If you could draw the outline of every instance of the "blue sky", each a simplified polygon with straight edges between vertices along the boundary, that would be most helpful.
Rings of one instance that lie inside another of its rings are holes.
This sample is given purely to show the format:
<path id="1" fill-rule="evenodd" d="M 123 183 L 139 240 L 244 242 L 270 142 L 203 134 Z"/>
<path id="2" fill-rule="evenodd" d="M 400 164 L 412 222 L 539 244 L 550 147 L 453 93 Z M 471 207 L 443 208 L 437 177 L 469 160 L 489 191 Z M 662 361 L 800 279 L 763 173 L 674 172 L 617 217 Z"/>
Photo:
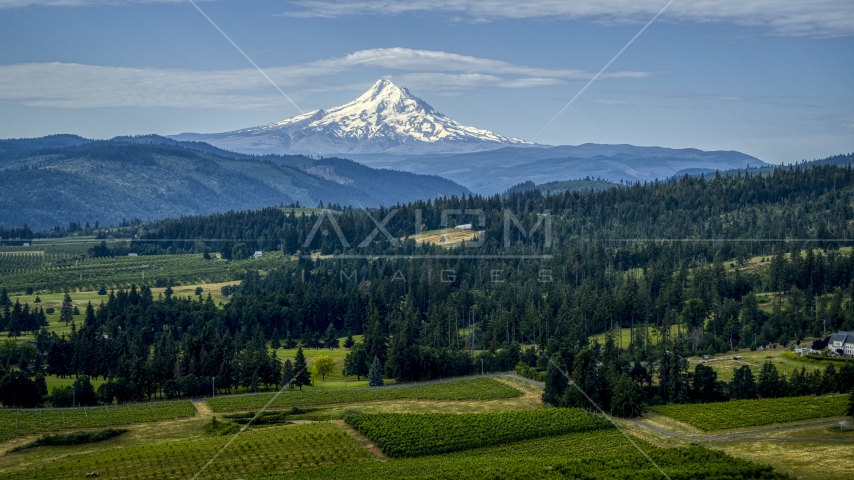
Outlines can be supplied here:
<path id="1" fill-rule="evenodd" d="M 545 124 L 668 2 L 641 0 L 611 0 L 596 2 L 484 0 L 480 1 L 314 0 L 291 1 L 217 0 L 197 3 L 304 111 L 334 106 L 354 99 L 380 77 L 389 77 L 455 120 L 504 135 L 550 144 L 617 143 L 741 151 L 778 164 L 854 151 L 854 2 L 847 0 L 790 1 L 676 0 L 585 92 L 538 137 Z M 188 1 L 0 0 L 0 137 L 31 137 L 63 132 L 98 138 L 129 134 L 226 131 L 281 120 L 299 113 Z"/>

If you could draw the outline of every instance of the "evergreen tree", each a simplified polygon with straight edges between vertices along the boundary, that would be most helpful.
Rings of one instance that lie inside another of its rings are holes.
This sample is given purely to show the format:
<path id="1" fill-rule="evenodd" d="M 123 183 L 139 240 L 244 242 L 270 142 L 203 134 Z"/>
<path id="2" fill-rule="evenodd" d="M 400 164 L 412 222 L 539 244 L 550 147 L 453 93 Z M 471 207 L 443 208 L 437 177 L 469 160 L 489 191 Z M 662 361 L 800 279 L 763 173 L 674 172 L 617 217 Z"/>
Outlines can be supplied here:
<path id="1" fill-rule="evenodd" d="M 3 287 L 0 291 L 0 306 L 7 306 L 11 305 L 11 302 L 9 297 L 8 294 L 7 288 Z"/>
<path id="2" fill-rule="evenodd" d="M 789 378 L 788 389 L 788 394 L 791 396 L 804 396 L 809 395 L 812 393 L 808 384 L 805 366 L 800 370 L 795 369 Z"/>
<path id="3" fill-rule="evenodd" d="M 360 377 L 368 375 L 370 367 L 369 362 L 369 357 L 366 349 L 363 343 L 360 343 L 353 346 L 350 352 L 345 356 L 344 367 L 347 375 L 356 375 L 359 381 Z"/>
<path id="4" fill-rule="evenodd" d="M 291 335 L 290 330 L 287 335 L 285 340 L 284 347 L 286 349 L 292 349 L 296 348 L 297 344 L 295 340 L 291 337 Z"/>
<path id="5" fill-rule="evenodd" d="M 282 383 L 288 390 L 293 389 L 294 386 L 292 382 L 294 379 L 294 370 L 293 365 L 290 359 L 288 359 L 284 362 L 282 379 Z"/>
<path id="6" fill-rule="evenodd" d="M 787 387 L 784 378 L 781 376 L 772 362 L 768 361 L 763 366 L 758 376 L 757 388 L 757 392 L 761 398 L 776 398 L 785 396 Z"/>
<path id="7" fill-rule="evenodd" d="M 279 349 L 280 347 L 281 349 L 281 344 L 279 338 L 279 334 L 278 329 L 274 329 L 271 343 L 271 347 L 274 351 Z"/>
<path id="8" fill-rule="evenodd" d="M 352 334 L 348 334 L 348 335 L 345 340 L 344 344 L 344 348 L 351 349 L 355 344 Z"/>
<path id="9" fill-rule="evenodd" d="M 568 379 L 561 370 L 564 366 L 563 361 L 560 355 L 556 353 L 552 356 L 547 368 L 545 380 L 545 387 L 542 396 L 542 400 L 546 403 L 555 406 L 559 405 L 561 398 L 563 397 L 568 385 Z"/>
<path id="10" fill-rule="evenodd" d="M 833 363 L 829 363 L 822 374 L 822 393 L 836 393 L 838 392 L 843 393 L 845 392 L 840 390 L 840 380 L 839 375 Z"/>
<path id="11" fill-rule="evenodd" d="M 38 394 L 42 399 L 48 395 L 48 390 L 45 377 L 41 372 L 38 372 L 33 379 L 36 386 Z"/>
<path id="12" fill-rule="evenodd" d="M 846 361 L 844 365 L 840 368 L 839 373 L 839 391 L 844 393 L 850 391 L 854 388 L 854 362 Z"/>
<path id="13" fill-rule="evenodd" d="M 574 359 L 571 379 L 573 384 L 580 388 L 575 388 L 570 385 L 565 391 L 560 406 L 580 408 L 588 410 L 597 410 L 596 406 L 606 411 L 610 410 L 610 397 L 611 393 L 604 374 L 599 369 L 597 356 L 598 344 L 583 348 Z"/>
<path id="14" fill-rule="evenodd" d="M 60 316 L 59 321 L 64 322 L 66 326 L 73 320 L 73 307 L 72 300 L 68 293 L 65 293 L 65 295 L 61 305 L 60 312 Z"/>
<path id="15" fill-rule="evenodd" d="M 722 392 L 721 383 L 717 379 L 717 372 L 712 368 L 699 363 L 695 368 L 694 374 L 692 380 L 693 387 L 692 392 L 693 397 L 703 403 L 715 402 L 721 400 L 725 397 Z"/>
<path id="16" fill-rule="evenodd" d="M 22 321 L 22 310 L 19 300 L 18 302 L 17 298 L 8 316 L 6 328 L 8 332 L 8 337 L 16 338 L 21 335 Z"/>
<path id="17" fill-rule="evenodd" d="M 643 401 L 643 389 L 637 384 L 626 374 L 621 374 L 614 385 L 611 402 L 611 412 L 616 416 L 624 418 L 632 418 L 640 416 L 644 412 L 645 408 Z"/>
<path id="18" fill-rule="evenodd" d="M 364 341 L 369 357 L 375 357 L 379 358 L 381 362 L 385 362 L 387 349 L 385 331 L 380 320 L 379 314 L 371 299 L 368 311 L 368 318 L 366 326 L 366 331 L 364 337 Z"/>
<path id="19" fill-rule="evenodd" d="M 730 397 L 734 399 L 754 399 L 757 395 L 757 388 L 755 380 L 749 365 L 743 365 L 743 366 L 735 370 L 732 381 L 730 383 Z"/>
<path id="20" fill-rule="evenodd" d="M 38 405 L 42 399 L 37 385 L 24 371 L 18 370 L 10 370 L 0 380 L 0 402 L 7 407 L 32 408 Z"/>
<path id="21" fill-rule="evenodd" d="M 299 346 L 295 356 L 293 368 L 294 370 L 294 378 L 293 385 L 297 387 L 301 390 L 303 386 L 307 386 L 311 385 L 311 373 L 308 368 L 305 356 L 301 345 Z"/>
<path id="22" fill-rule="evenodd" d="M 379 358 L 375 356 L 372 365 L 368 374 L 369 386 L 384 386 L 383 374 L 383 370 Z"/>
<path id="23" fill-rule="evenodd" d="M 332 322 L 330 322 L 326 330 L 323 342 L 325 347 L 326 348 L 332 350 L 339 347 L 339 341 L 337 336 L 336 331 Z"/>
<path id="24" fill-rule="evenodd" d="M 689 384 L 688 365 L 687 360 L 676 352 L 682 350 L 677 342 L 662 342 L 662 348 L 658 366 L 659 380 L 659 388 L 660 396 L 665 402 L 680 403 L 687 403 L 689 399 L 689 395 L 688 388 Z M 668 350 L 667 345 L 674 350 Z"/>

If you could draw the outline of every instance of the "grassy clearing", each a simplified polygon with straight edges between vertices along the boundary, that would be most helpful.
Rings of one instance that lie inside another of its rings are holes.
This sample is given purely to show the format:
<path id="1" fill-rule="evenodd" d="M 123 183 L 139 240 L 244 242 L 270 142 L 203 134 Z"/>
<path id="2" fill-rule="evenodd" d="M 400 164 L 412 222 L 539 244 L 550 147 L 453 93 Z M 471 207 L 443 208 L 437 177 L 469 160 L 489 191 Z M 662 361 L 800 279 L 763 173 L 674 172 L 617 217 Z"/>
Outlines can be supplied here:
<path id="1" fill-rule="evenodd" d="M 277 426 L 243 432 L 198 478 L 234 478 L 260 474 L 281 473 L 300 469 L 334 465 L 344 463 L 353 464 L 373 457 L 356 443 L 350 436 L 329 424 L 309 424 L 311 425 Z M 103 449 L 98 451 L 73 453 L 46 461 L 29 463 L 18 468 L 6 469 L 2 474 L 4 479 L 59 478 L 84 478 L 88 472 L 96 471 L 104 478 L 175 479 L 192 478 L 232 437 L 212 437 L 197 436 L 189 439 Z M 12 457 L 19 454 L 8 454 Z"/>
<path id="2" fill-rule="evenodd" d="M 692 357 L 688 358 L 689 365 L 692 370 L 697 364 L 702 363 L 714 369 L 718 374 L 718 380 L 731 381 L 735 369 L 748 364 L 756 376 L 766 361 L 770 361 L 780 373 L 791 375 L 795 369 L 799 370 L 804 366 L 808 372 L 817 369 L 825 369 L 827 362 L 803 362 L 785 357 L 782 353 L 787 350 L 781 346 L 776 349 L 760 351 L 740 351 L 711 356 L 711 361 L 704 361 L 699 357 Z M 734 360 L 733 356 L 742 356 L 743 360 Z"/>
<path id="3" fill-rule="evenodd" d="M 796 478 L 820 478 L 824 480 L 849 480 L 854 477 L 854 444 L 850 443 L 790 442 L 713 442 L 712 447 L 733 456 L 769 465 L 779 472 L 789 474 Z"/>
<path id="4" fill-rule="evenodd" d="M 55 375 L 49 375 L 45 377 L 47 386 L 49 392 L 52 388 L 59 387 L 72 386 L 76 379 L 71 376 L 64 378 L 60 378 Z M 96 391 L 100 385 L 104 383 L 106 380 L 91 378 L 90 376 L 90 382 Z"/>
<path id="5" fill-rule="evenodd" d="M 706 431 L 766 425 L 821 418 L 844 416 L 847 410 L 848 395 L 827 395 L 819 397 L 792 397 L 772 399 L 748 400 L 738 400 L 717 403 L 655 406 L 650 408 L 654 412 L 670 417 Z"/>
<path id="6" fill-rule="evenodd" d="M 385 400 L 418 399 L 437 400 L 487 400 L 522 396 L 522 391 L 503 383 L 489 378 L 479 378 L 418 386 L 390 388 L 336 390 L 324 389 L 317 389 L 301 391 L 290 391 L 279 395 L 271 405 L 272 408 L 283 408 L 322 405 L 367 402 Z M 226 396 L 208 399 L 207 402 L 214 412 L 221 412 L 258 409 L 267 404 L 274 395 L 273 393 Z"/>
<path id="7" fill-rule="evenodd" d="M 631 334 L 632 330 L 631 328 L 622 328 L 618 330 L 616 329 L 611 332 L 594 335 L 590 337 L 590 342 L 597 341 L 601 344 L 604 344 L 609 333 L 614 336 L 614 341 L 617 346 L 622 346 L 622 348 L 628 348 L 632 340 Z M 657 344 L 660 340 L 660 336 L 654 329 L 650 328 L 650 344 Z M 679 333 L 678 325 L 671 325 L 671 336 L 674 337 Z"/>
<path id="8" fill-rule="evenodd" d="M 437 230 L 425 231 L 420 234 L 411 236 L 411 238 L 418 244 L 428 244 L 445 246 L 449 248 L 460 247 L 464 242 L 473 241 L 479 232 L 471 230 L 458 230 L 450 228 Z"/>

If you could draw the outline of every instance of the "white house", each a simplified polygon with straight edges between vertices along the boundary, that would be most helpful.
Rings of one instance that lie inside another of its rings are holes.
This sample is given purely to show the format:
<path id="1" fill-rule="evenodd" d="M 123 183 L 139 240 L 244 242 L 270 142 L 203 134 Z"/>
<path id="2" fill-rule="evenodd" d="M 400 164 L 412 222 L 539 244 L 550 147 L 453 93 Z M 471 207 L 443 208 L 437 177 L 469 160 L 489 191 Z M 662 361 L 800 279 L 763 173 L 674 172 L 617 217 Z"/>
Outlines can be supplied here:
<path id="1" fill-rule="evenodd" d="M 454 227 L 457 230 L 472 230 L 472 224 L 461 224 L 463 225 L 458 225 Z"/>
<path id="2" fill-rule="evenodd" d="M 260 251 L 255 251 L 254 255 L 253 253 L 253 258 L 255 259 L 263 257 L 262 256 L 262 251 L 258 250 Z"/>
<path id="3" fill-rule="evenodd" d="M 828 346 L 833 352 L 848 356 L 854 356 L 854 332 L 850 332 L 840 331 L 829 338 Z"/>

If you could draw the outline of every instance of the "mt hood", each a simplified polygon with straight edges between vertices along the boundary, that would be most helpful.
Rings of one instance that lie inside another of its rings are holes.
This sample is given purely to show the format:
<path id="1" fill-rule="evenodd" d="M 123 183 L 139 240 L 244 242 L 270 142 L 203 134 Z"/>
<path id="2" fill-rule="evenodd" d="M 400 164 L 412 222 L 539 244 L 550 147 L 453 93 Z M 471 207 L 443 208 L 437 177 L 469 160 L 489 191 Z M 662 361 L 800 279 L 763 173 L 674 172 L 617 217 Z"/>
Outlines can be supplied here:
<path id="1" fill-rule="evenodd" d="M 202 134 L 186 133 L 173 136 L 177 140 L 206 142 L 227 150 L 257 154 L 277 153 L 282 154 L 388 154 L 409 155 L 478 152 L 512 146 L 534 145 L 519 139 L 505 137 L 489 131 L 463 125 L 443 115 L 425 102 L 389 80 L 383 79 L 375 83 L 368 91 L 352 102 L 326 110 L 317 110 L 293 117 L 276 123 L 219 134 Z"/>

